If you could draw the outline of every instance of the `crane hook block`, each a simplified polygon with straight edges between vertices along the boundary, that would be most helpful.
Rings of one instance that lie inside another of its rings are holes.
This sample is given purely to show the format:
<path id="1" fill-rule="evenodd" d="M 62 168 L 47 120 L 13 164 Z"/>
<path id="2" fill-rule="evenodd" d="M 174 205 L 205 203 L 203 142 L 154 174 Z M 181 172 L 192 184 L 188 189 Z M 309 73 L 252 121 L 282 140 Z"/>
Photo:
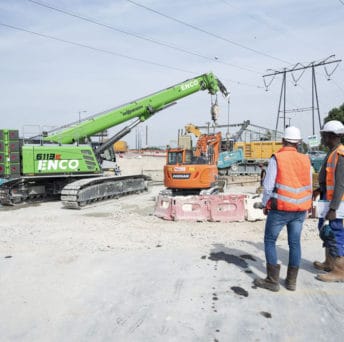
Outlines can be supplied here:
<path id="1" fill-rule="evenodd" d="M 218 105 L 216 103 L 211 106 L 211 116 L 213 121 L 216 122 L 218 118 L 220 110 Z"/>

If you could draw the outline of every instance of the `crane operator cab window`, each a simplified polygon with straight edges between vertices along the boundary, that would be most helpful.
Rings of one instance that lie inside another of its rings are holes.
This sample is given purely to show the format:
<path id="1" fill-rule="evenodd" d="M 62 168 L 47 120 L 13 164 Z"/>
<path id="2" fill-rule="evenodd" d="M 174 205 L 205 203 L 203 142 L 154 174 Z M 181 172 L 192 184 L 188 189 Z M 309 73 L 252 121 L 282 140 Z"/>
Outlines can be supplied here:
<path id="1" fill-rule="evenodd" d="M 182 164 L 183 160 L 183 153 L 182 151 L 178 151 L 176 152 L 169 152 L 168 155 L 168 163 L 169 165 Z"/>

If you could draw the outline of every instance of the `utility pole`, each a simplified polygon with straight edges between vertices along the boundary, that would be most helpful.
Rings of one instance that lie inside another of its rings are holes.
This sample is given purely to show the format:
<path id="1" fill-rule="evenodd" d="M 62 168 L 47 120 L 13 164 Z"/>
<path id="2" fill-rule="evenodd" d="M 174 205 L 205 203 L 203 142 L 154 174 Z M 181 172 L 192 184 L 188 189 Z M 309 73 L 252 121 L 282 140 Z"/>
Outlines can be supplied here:
<path id="1" fill-rule="evenodd" d="M 283 132 L 286 127 L 286 113 L 291 111 L 286 109 L 286 85 L 287 73 L 291 74 L 295 87 L 301 78 L 306 70 L 307 69 L 311 69 L 312 73 L 312 105 L 311 109 L 312 113 L 312 128 L 313 136 L 315 133 L 315 110 L 317 110 L 319 124 L 319 128 L 321 128 L 321 122 L 318 95 L 315 72 L 315 68 L 318 67 L 323 66 L 325 70 L 327 76 L 327 80 L 330 80 L 332 75 L 337 68 L 341 60 L 339 59 L 335 60 L 331 60 L 336 56 L 332 55 L 319 62 L 312 62 L 307 65 L 303 65 L 300 63 L 295 64 L 292 68 L 284 68 L 281 70 L 272 70 L 273 72 L 263 75 L 263 79 L 266 90 L 267 91 L 272 82 L 276 76 L 282 74 L 282 82 L 277 116 L 276 125 L 276 131 L 277 131 L 280 118 L 283 118 Z M 330 73 L 326 67 L 326 66 L 333 63 L 337 63 Z M 295 77 L 295 72 L 300 72 L 300 76 Z M 271 78 L 270 82 L 266 82 L 268 77 L 272 77 Z M 303 111 L 299 109 L 295 111 Z M 306 108 L 302 109 L 306 110 Z M 289 124 L 290 126 L 290 119 Z"/>
<path id="2" fill-rule="evenodd" d="M 148 146 L 148 125 L 146 125 L 146 139 L 145 144 L 147 148 Z"/>
<path id="3" fill-rule="evenodd" d="M 81 114 L 86 113 L 88 112 L 85 110 L 81 111 L 78 112 L 79 124 L 81 121 Z"/>

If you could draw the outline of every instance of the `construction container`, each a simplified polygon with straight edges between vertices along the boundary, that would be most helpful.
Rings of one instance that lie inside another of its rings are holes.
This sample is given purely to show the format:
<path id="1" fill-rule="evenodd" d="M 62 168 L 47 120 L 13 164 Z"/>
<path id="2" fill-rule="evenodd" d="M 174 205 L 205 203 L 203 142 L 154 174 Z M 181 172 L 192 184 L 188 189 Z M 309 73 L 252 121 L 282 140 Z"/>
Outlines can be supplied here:
<path id="1" fill-rule="evenodd" d="M 4 129 L 0 131 L 0 178 L 4 178 L 15 177 L 20 175 L 20 164 L 19 141 L 19 134 L 18 130 L 12 130 Z"/>
<path id="2" fill-rule="evenodd" d="M 128 145 L 126 141 L 124 141 L 120 140 L 120 141 L 115 142 L 113 146 L 115 152 L 120 153 L 120 152 L 123 153 L 128 151 Z"/>

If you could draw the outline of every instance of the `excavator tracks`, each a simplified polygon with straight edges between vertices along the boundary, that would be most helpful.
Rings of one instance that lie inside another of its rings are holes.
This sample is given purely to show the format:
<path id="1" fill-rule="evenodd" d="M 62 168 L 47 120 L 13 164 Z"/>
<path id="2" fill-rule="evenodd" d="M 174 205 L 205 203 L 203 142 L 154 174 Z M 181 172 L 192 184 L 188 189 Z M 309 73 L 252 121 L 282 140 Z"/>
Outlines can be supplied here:
<path id="1" fill-rule="evenodd" d="M 63 188 L 61 194 L 61 200 L 64 207 L 71 209 L 79 209 L 92 203 L 125 195 L 132 193 L 141 192 L 147 190 L 149 177 L 142 175 L 132 175 L 128 176 L 122 176 L 100 177 L 83 179 L 70 183 Z"/>

